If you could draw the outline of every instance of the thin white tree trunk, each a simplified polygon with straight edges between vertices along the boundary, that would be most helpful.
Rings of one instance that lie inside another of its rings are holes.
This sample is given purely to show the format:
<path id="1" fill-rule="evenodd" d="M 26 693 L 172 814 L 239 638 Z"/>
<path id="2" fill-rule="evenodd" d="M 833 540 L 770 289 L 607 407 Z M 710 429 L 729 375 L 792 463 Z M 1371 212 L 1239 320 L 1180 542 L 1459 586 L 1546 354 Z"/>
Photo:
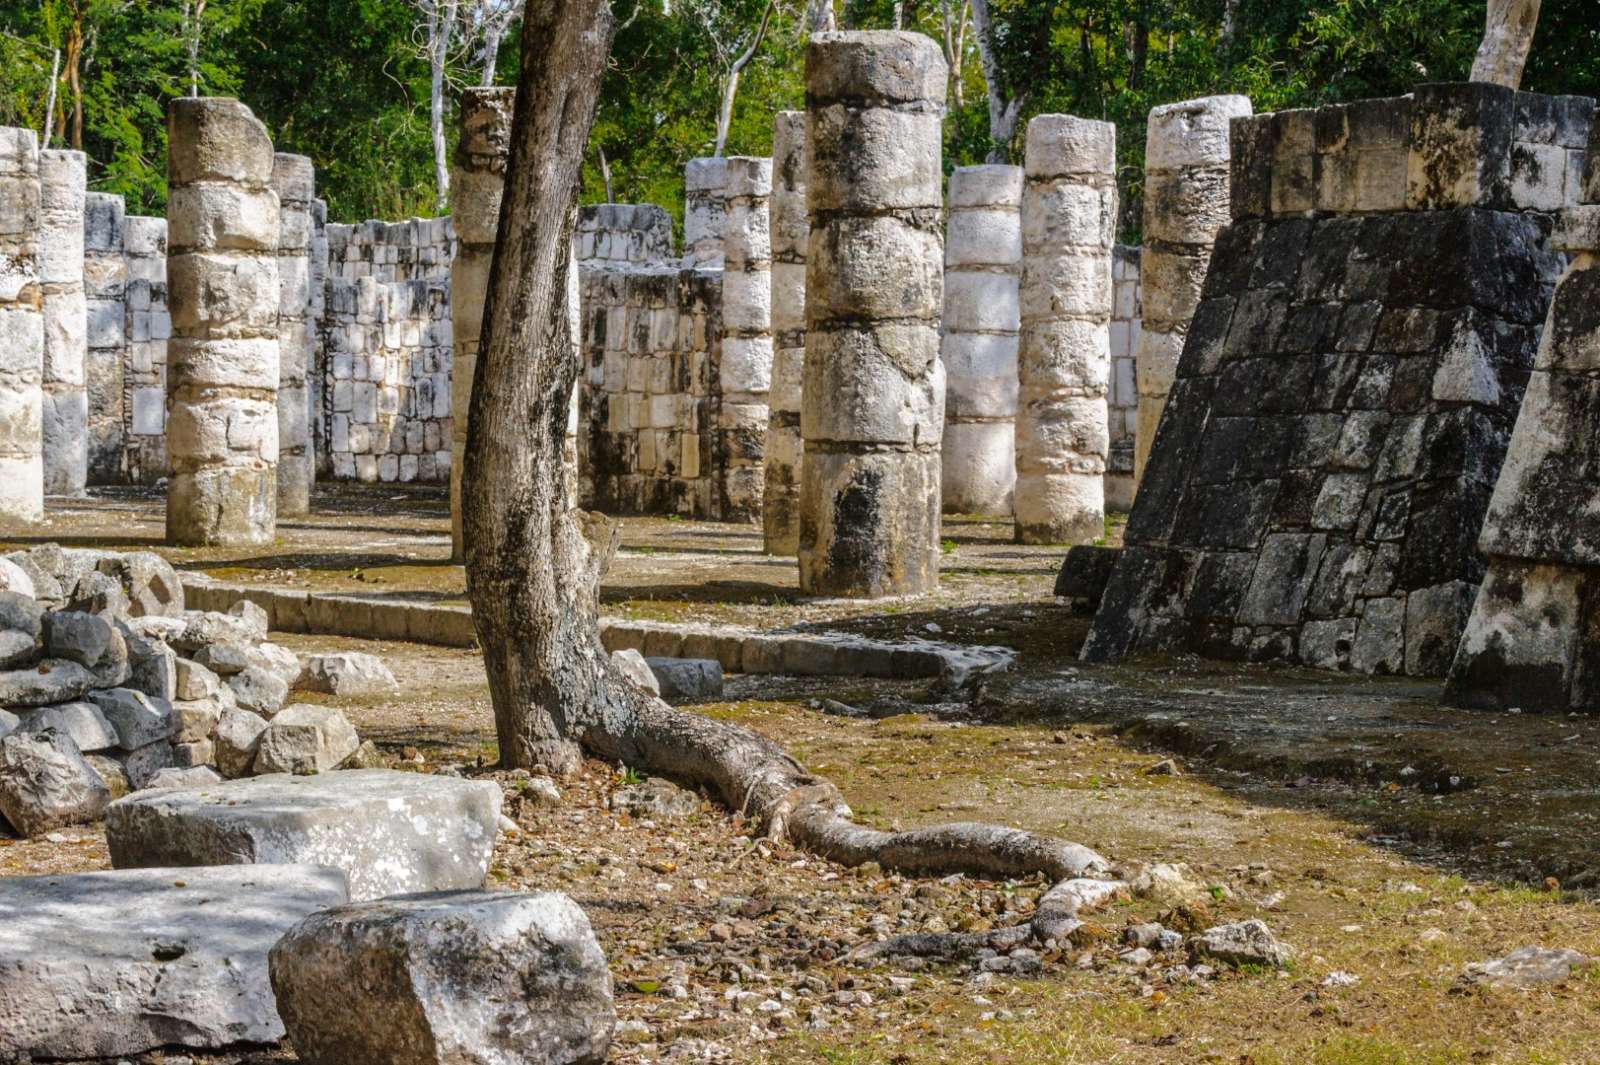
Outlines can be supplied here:
<path id="1" fill-rule="evenodd" d="M 1471 72 L 1471 81 L 1490 83 L 1516 89 L 1520 88 L 1525 66 L 1532 44 L 1540 11 L 1540 0 L 1487 0 L 1486 30 Z"/>
<path id="2" fill-rule="evenodd" d="M 830 32 L 836 29 L 836 23 L 833 5 L 833 0 L 808 0 L 806 20 L 806 28 L 808 33 Z"/>
<path id="3" fill-rule="evenodd" d="M 430 131 L 434 154 L 436 186 L 436 211 L 442 215 L 449 209 L 450 171 L 444 124 L 445 114 L 445 75 L 450 43 L 459 7 L 459 0 L 434 0 L 429 9 L 428 34 L 428 50 L 430 65 Z"/>
<path id="4" fill-rule="evenodd" d="M 734 105 L 742 73 L 757 53 L 767 31 L 777 0 L 769 0 L 756 34 L 749 47 L 733 63 L 726 78 L 718 120 L 713 156 L 723 156 L 730 129 Z"/>
<path id="5" fill-rule="evenodd" d="M 1014 138 L 1019 117 L 1027 99 L 1027 92 L 1022 92 L 1008 101 L 1004 97 L 1003 75 L 992 39 L 992 22 L 988 0 L 971 0 L 972 15 L 987 92 L 991 146 L 986 158 L 988 163 L 1005 163 L 1009 159 L 1011 142 Z"/>

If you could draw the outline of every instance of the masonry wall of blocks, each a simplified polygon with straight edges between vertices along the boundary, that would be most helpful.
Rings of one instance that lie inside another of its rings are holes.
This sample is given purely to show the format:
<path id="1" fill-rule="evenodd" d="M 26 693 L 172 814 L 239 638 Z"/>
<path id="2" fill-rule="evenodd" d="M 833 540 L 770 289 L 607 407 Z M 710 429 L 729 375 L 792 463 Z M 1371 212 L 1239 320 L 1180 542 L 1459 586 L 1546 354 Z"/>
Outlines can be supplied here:
<path id="1" fill-rule="evenodd" d="M 803 238 L 792 221 L 769 225 L 769 210 L 803 211 L 802 113 L 784 116 L 797 134 L 793 160 L 776 183 L 768 160 L 737 160 L 713 159 L 692 160 L 687 170 L 685 242 L 678 251 L 669 212 L 653 205 L 604 204 L 583 208 L 573 248 L 579 267 L 581 373 L 575 410 L 579 502 L 616 513 L 668 513 L 714 520 L 760 521 L 769 446 L 769 399 L 796 408 L 781 450 L 798 460 L 798 397 L 803 311 Z M 170 477 L 168 350 L 174 331 L 167 301 L 167 219 L 128 214 L 119 195 L 75 192 L 76 156 L 50 157 L 23 130 L 7 130 L 6 181 L 33 190 L 4 237 L 30 252 L 13 272 L 11 328 L 37 345 L 4 385 L 27 399 L 4 430 L 28 438 L 37 424 L 44 445 L 7 444 L 6 461 L 44 466 L 46 490 L 75 492 L 83 450 L 88 484 L 155 486 Z M 311 174 L 298 173 L 282 207 L 275 261 L 284 284 L 280 323 L 291 349 L 307 344 L 303 386 L 293 358 L 279 391 L 296 405 L 296 416 L 279 420 L 283 455 L 308 440 L 316 481 L 445 484 L 449 479 L 453 423 L 452 269 L 461 250 L 451 218 L 330 223 Z M 1137 401 L 1133 363 L 1140 327 L 1139 248 L 1116 248 L 1107 405 L 1110 442 L 1106 497 L 1113 508 L 1129 505 Z M 61 434 L 74 435 L 66 475 L 50 478 L 48 452 Z M 77 324 L 78 289 L 73 281 L 44 283 L 41 274 L 81 277 L 84 323 Z M 7 516 L 37 520 L 31 496 L 4 508 Z M 68 222 L 81 231 L 81 248 L 55 231 Z M 774 369 L 786 374 L 784 399 L 772 394 Z M 72 321 L 53 316 L 59 296 L 71 305 Z M 793 529 L 774 544 L 793 554 Z M 797 497 L 798 469 L 786 474 Z M 772 288 L 776 260 L 784 283 Z"/>

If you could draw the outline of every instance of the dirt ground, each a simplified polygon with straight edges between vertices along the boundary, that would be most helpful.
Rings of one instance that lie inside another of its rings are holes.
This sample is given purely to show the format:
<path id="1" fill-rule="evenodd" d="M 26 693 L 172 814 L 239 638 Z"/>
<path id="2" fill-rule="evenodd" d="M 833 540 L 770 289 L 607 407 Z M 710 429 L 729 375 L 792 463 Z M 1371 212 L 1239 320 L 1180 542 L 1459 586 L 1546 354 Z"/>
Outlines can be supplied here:
<path id="1" fill-rule="evenodd" d="M 490 877 L 498 887 L 568 891 L 589 913 L 613 967 L 622 1026 L 612 1060 L 869 1063 L 1231 1063 L 1341 1065 L 1600 1062 L 1600 974 L 1535 991 L 1492 991 L 1461 981 L 1462 967 L 1531 944 L 1600 954 L 1600 720 L 1438 710 L 1438 684 L 1176 659 L 1090 667 L 1075 660 L 1088 620 L 1050 597 L 1060 550 L 1013 547 L 1008 524 L 964 518 L 947 523 L 944 585 L 936 596 L 891 603 L 802 602 L 791 561 L 763 557 L 756 530 L 651 519 L 624 523 L 624 549 L 604 589 L 608 613 L 830 628 L 1017 647 L 1016 667 L 959 693 L 926 683 L 733 676 L 723 701 L 694 708 L 763 731 L 840 784 L 862 822 L 885 827 L 985 818 L 1089 844 L 1111 859 L 1187 863 L 1205 902 L 1167 919 L 1216 923 L 1260 916 L 1297 954 L 1287 971 L 1229 971 L 1195 980 L 1170 959 L 1142 967 L 1119 958 L 1122 925 L 1154 920 L 1167 908 L 1147 899 L 1114 903 L 1032 976 L 976 972 L 971 964 L 911 968 L 853 962 L 850 950 L 888 932 L 986 929 L 1024 921 L 1044 884 L 912 879 L 838 866 L 755 840 L 740 819 L 709 802 L 685 819 L 653 823 L 610 811 L 606 799 L 636 777 L 627 767 L 590 763 L 553 808 L 533 802 L 520 779 L 496 772 L 492 718 L 478 654 L 466 650 L 283 635 L 291 649 L 366 649 L 386 657 L 402 683 L 397 696 L 331 698 L 400 768 L 496 775 L 522 832 L 501 838 Z M 317 518 L 290 525 L 270 551 L 165 552 L 182 565 L 251 582 L 451 599 L 462 596 L 461 570 L 448 565 L 448 514 L 440 493 L 348 490 L 319 495 Z M 121 547 L 159 545 L 159 503 L 129 493 L 58 511 L 43 539 Z M 103 833 L 88 827 L 33 841 L 0 840 L 0 876 L 107 867 Z M 198 1061 L 293 1061 L 288 1051 L 265 1050 Z M 859 717 L 822 713 L 823 698 L 859 709 Z M 1178 775 L 1145 772 L 1170 756 Z"/>

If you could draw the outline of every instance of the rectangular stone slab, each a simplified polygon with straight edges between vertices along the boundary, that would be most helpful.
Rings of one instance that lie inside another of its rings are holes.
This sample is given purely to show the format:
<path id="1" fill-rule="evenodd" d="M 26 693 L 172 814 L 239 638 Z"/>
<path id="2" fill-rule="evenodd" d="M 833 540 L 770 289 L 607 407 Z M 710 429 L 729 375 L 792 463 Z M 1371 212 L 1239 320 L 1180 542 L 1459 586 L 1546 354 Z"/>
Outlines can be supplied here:
<path id="1" fill-rule="evenodd" d="M 340 771 L 310 776 L 268 775 L 199 788 L 130 795 L 107 809 L 107 838 L 115 868 L 296 862 L 328 866 L 345 872 L 353 902 L 398 894 L 482 887 L 486 875 L 500 815 L 501 793 L 496 783 L 381 769 Z"/>
<path id="2" fill-rule="evenodd" d="M 268 979 L 268 951 L 284 932 L 308 914 L 347 902 L 344 878 L 337 870 L 298 865 L 174 869 L 170 868 L 0 879 L 0 1061 L 27 1056 L 55 1059 L 130 1055 L 171 1044 L 199 1048 L 277 1041 L 285 1035 Z"/>

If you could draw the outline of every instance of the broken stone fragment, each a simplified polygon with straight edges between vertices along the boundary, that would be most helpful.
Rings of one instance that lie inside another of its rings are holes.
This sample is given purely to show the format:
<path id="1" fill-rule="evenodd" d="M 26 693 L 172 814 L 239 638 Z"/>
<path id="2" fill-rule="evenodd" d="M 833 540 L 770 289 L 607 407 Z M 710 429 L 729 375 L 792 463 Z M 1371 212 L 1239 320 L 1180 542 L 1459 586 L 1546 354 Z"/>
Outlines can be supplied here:
<path id="1" fill-rule="evenodd" d="M 15 562 L 8 558 L 0 558 L 0 592 L 7 592 L 30 598 L 35 598 L 35 586 L 27 572 Z"/>
<path id="2" fill-rule="evenodd" d="M 1600 968 L 1600 960 L 1571 949 L 1549 949 L 1526 945 L 1501 958 L 1467 965 L 1462 976 L 1464 982 L 1496 988 L 1527 988 L 1560 983 L 1578 974 Z"/>
<path id="3" fill-rule="evenodd" d="M 119 746 L 120 740 L 117 732 L 94 703 L 80 701 L 46 707 L 30 714 L 25 721 L 25 730 L 38 733 L 50 729 L 64 733 L 71 737 L 80 752 L 87 753 L 102 751 Z"/>
<path id="4" fill-rule="evenodd" d="M 175 665 L 175 699 L 182 701 L 192 701 L 208 699 L 215 695 L 222 684 L 215 672 L 191 659 L 177 658 Z"/>
<path id="5" fill-rule="evenodd" d="M 63 826 L 96 820 L 103 814 L 110 799 L 106 786 L 66 733 L 52 730 L 37 734 L 18 730 L 0 739 L 0 813 L 21 836 L 33 837 Z"/>
<path id="6" fill-rule="evenodd" d="M 97 571 L 92 571 L 83 575 L 77 582 L 67 601 L 68 610 L 90 613 L 112 620 L 126 620 L 130 615 L 130 604 L 122 585 L 114 578 Z"/>
<path id="7" fill-rule="evenodd" d="M 171 704 L 130 688 L 114 688 L 108 690 L 91 692 L 88 698 L 105 716 L 117 733 L 120 747 L 130 752 L 156 742 L 170 739 L 176 727 Z"/>
<path id="8" fill-rule="evenodd" d="M 1248 965 L 1278 968 L 1285 966 L 1293 955 L 1293 950 L 1278 940 L 1265 923 L 1258 919 L 1250 920 L 1210 928 L 1191 939 L 1189 943 L 1190 962 L 1213 961 L 1238 967 Z"/>
<path id="9" fill-rule="evenodd" d="M 119 750 L 108 752 L 122 767 L 132 789 L 138 790 L 149 786 L 149 782 L 161 771 L 175 766 L 174 747 L 168 740 L 159 740 L 130 752 Z"/>
<path id="10" fill-rule="evenodd" d="M 126 684 L 149 695 L 170 701 L 176 697 L 176 654 L 163 642 L 155 638 L 134 634 L 124 637 L 128 655 L 129 669 Z"/>
<path id="11" fill-rule="evenodd" d="M 168 640 L 179 651 L 192 656 L 202 648 L 214 644 L 254 645 L 265 639 L 265 628 L 249 619 L 213 611 L 186 614 L 187 620 L 182 630 Z"/>
<path id="12" fill-rule="evenodd" d="M 246 777 L 250 774 L 259 745 L 260 738 L 268 726 L 268 721 L 260 715 L 246 709 L 236 707 L 225 710 L 218 721 L 214 733 L 217 766 L 224 776 L 230 778 Z"/>
<path id="13" fill-rule="evenodd" d="M 239 706 L 261 713 L 269 717 L 277 713 L 288 697 L 288 685 L 280 676 L 259 667 L 252 666 L 228 678 L 227 682 Z"/>
<path id="14" fill-rule="evenodd" d="M 645 659 L 658 684 L 661 697 L 669 702 L 688 702 L 720 698 L 723 690 L 723 675 L 720 662 L 708 659 L 696 659 L 654 657 Z"/>
<path id="15" fill-rule="evenodd" d="M 700 796 L 661 778 L 652 778 L 641 783 L 627 786 L 612 794 L 607 802 L 611 810 L 638 818 L 680 820 L 700 811 L 702 803 Z"/>
<path id="16" fill-rule="evenodd" d="M 0 673 L 0 706 L 15 708 L 35 707 L 76 700 L 94 688 L 95 676 L 78 663 L 55 659 L 46 659 L 37 665 Z"/>
<path id="17" fill-rule="evenodd" d="M 107 838 L 113 865 L 118 868 L 289 862 L 326 865 L 345 871 L 354 899 L 378 898 L 402 893 L 482 887 L 497 831 L 502 793 L 494 783 L 377 769 L 295 776 L 282 774 L 238 780 L 202 789 L 171 790 L 131 795 L 113 804 L 108 811 Z"/>
<path id="18" fill-rule="evenodd" d="M 89 754 L 84 756 L 85 760 L 106 787 L 111 802 L 130 793 L 133 788 L 120 762 L 106 754 Z"/>
<path id="19" fill-rule="evenodd" d="M 653 695 L 660 696 L 660 686 L 653 671 L 642 654 L 636 649 L 629 648 L 613 651 L 611 655 L 612 664 L 633 684 Z"/>
<path id="20" fill-rule="evenodd" d="M 208 738 L 212 735 L 225 708 L 220 702 L 212 698 L 195 700 L 179 701 L 172 704 L 175 721 L 175 731 L 173 737 L 174 743 L 194 743 Z"/>
<path id="21" fill-rule="evenodd" d="M 258 775 L 276 773 L 309 774 L 331 771 L 356 752 L 360 744 L 356 731 L 340 711 L 333 708 L 308 704 L 297 704 L 285 708 L 274 717 L 259 739 L 253 770 Z"/>
<path id="22" fill-rule="evenodd" d="M 46 652 L 52 657 L 75 662 L 87 668 L 94 668 L 111 647 L 112 627 L 104 618 L 93 614 L 73 611 L 59 611 L 44 615 L 44 632 Z"/>
<path id="23" fill-rule="evenodd" d="M 176 767 L 163 768 L 152 776 L 144 786 L 146 790 L 174 788 L 195 788 L 221 784 L 223 780 L 222 776 L 208 766 L 201 765 L 182 768 Z"/>
<path id="24" fill-rule="evenodd" d="M 348 899 L 342 875 L 332 868 L 273 866 L 139 870 L 0 879 L 0 1059 L 82 1059 L 133 1055 L 162 1047 L 219 1048 L 241 1043 L 271 1043 L 284 1036 L 268 978 L 267 951 L 284 931 L 307 914 L 341 904 Z"/>
<path id="25" fill-rule="evenodd" d="M 380 769 L 386 767 L 386 763 L 376 745 L 369 740 L 362 740 L 356 750 L 337 768 L 342 769 Z"/>
<path id="26" fill-rule="evenodd" d="M 37 639 L 25 632 L 12 629 L 0 629 L 0 669 L 11 669 L 26 666 L 38 656 L 39 650 Z"/>
<path id="27" fill-rule="evenodd" d="M 172 565 L 155 552 L 128 552 L 124 553 L 108 553 L 96 563 L 97 571 L 118 581 L 127 596 L 129 617 L 158 616 L 180 618 L 184 609 L 184 593 L 181 581 Z"/>
<path id="28" fill-rule="evenodd" d="M 0 590 L 0 629 L 21 631 L 32 639 L 40 638 L 43 632 L 42 623 L 45 608 L 32 597 L 12 591 Z"/>
<path id="29" fill-rule="evenodd" d="M 270 973 L 278 1007 L 299 1060 L 310 1065 L 386 1062 L 395 1065 L 570 1065 L 604 1062 L 616 1019 L 606 959 L 583 911 L 566 895 L 467 891 L 408 896 L 342 906 L 310 915 L 289 931 L 270 951 Z"/>
<path id="30" fill-rule="evenodd" d="M 294 687 L 299 690 L 345 695 L 371 694 L 396 690 L 399 686 L 393 674 L 383 660 L 374 655 L 360 652 L 344 652 L 310 656 L 294 681 Z"/>

